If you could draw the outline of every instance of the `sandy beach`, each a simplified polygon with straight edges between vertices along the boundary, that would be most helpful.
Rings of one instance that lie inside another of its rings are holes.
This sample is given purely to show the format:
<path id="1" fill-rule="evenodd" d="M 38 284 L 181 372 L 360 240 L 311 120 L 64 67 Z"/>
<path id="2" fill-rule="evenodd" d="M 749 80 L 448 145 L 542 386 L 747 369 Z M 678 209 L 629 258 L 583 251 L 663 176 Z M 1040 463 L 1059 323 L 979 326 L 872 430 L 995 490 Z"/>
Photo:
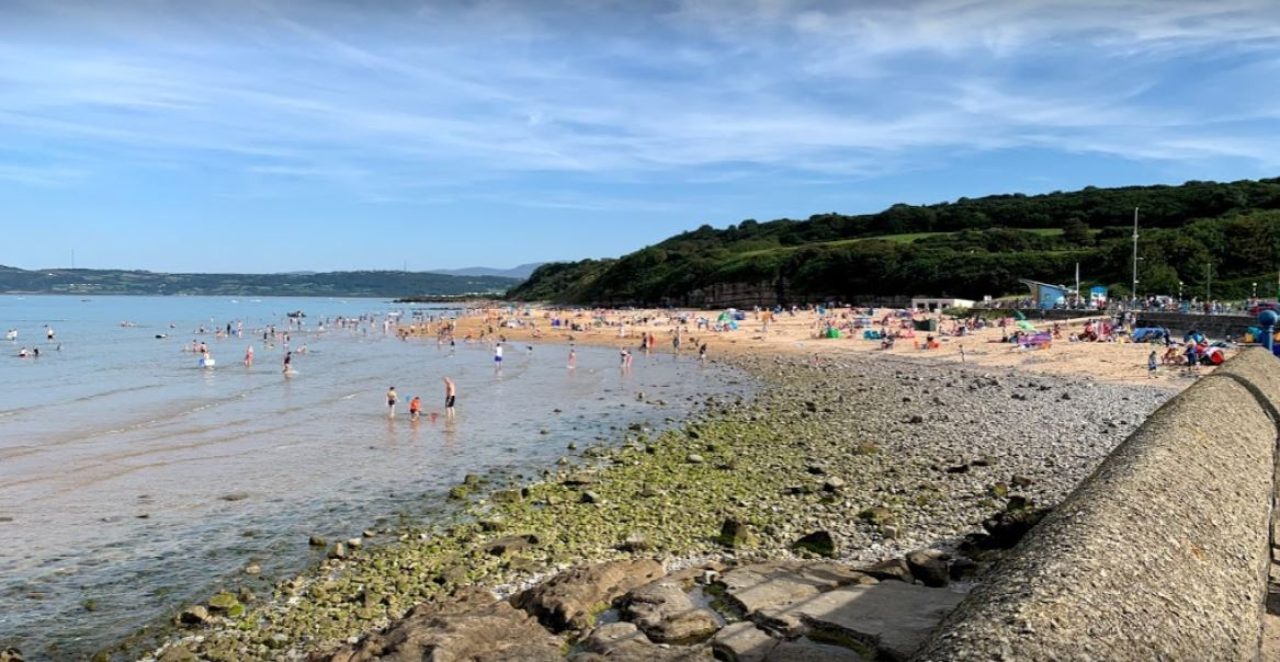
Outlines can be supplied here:
<path id="1" fill-rule="evenodd" d="M 1115 383 L 1155 384 L 1176 389 L 1184 388 L 1195 378 L 1179 368 L 1161 365 L 1154 379 L 1147 372 L 1147 356 L 1153 348 L 1163 357 L 1165 346 L 1126 342 L 1073 342 L 1069 337 L 1082 331 L 1088 322 L 1109 318 L 1103 312 L 1057 323 L 1061 336 L 1046 348 L 1026 349 L 1000 340 L 1007 331 L 1016 330 L 1012 323 L 1005 329 L 993 325 L 958 336 L 951 333 L 955 319 L 938 314 L 916 313 L 911 320 L 939 320 L 940 333 L 915 332 L 915 337 L 897 341 L 892 349 L 883 349 L 877 340 L 863 340 L 860 327 L 837 338 L 819 338 L 828 318 L 835 325 L 854 325 L 860 319 L 871 319 L 870 329 L 878 330 L 886 316 L 892 320 L 891 330 L 901 330 L 903 318 L 888 309 L 879 309 L 872 315 L 847 309 L 819 313 L 813 309 L 773 315 L 766 326 L 758 313 L 748 311 L 734 330 L 697 329 L 699 318 L 714 325 L 724 310 L 627 310 L 488 307 L 471 311 L 458 322 L 457 336 L 492 339 L 495 333 L 512 341 L 599 345 L 634 349 L 640 346 L 642 334 L 656 335 L 655 351 L 671 352 L 676 327 L 681 328 L 681 354 L 697 357 L 699 344 L 707 344 L 709 360 L 741 355 L 807 357 L 821 363 L 854 354 L 901 358 L 933 365 L 960 365 L 974 369 L 1000 370 L 1011 369 L 1048 375 L 1071 376 Z M 1053 332 L 1055 322 L 1031 320 L 1030 324 L 1038 331 Z M 937 340 L 937 348 L 923 349 L 930 334 Z M 552 320 L 562 320 L 564 326 L 552 327 Z M 1213 368 L 1204 366 L 1199 374 L 1208 374 Z M 565 327 L 577 323 L 578 331 Z"/>

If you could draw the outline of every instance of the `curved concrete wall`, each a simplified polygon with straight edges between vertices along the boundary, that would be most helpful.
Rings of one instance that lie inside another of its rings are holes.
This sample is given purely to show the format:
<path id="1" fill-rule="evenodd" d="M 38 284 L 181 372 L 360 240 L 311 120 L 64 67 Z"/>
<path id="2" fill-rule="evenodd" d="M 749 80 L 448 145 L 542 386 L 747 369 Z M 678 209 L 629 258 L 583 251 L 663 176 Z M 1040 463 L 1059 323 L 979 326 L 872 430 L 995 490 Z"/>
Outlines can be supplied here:
<path id="1" fill-rule="evenodd" d="M 1272 505 L 1276 485 L 1277 405 L 1280 401 L 1280 362 L 1260 349 L 1248 350 L 1162 407 L 1032 532 L 955 611 L 916 657 L 921 660 L 1248 660 L 1258 659 L 1270 552 Z"/>

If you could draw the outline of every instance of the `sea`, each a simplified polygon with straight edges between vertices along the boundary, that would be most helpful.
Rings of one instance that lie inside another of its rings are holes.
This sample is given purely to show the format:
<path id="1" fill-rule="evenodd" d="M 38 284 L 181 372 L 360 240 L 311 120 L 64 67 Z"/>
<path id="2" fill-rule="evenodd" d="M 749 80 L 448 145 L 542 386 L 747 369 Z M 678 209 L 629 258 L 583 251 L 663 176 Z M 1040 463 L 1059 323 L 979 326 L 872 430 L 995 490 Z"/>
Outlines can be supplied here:
<path id="1" fill-rule="evenodd" d="M 664 354 L 638 355 L 631 370 L 620 370 L 617 350 L 577 346 L 577 368 L 568 369 L 568 346 L 508 344 L 500 371 L 488 343 L 439 343 L 433 338 L 403 340 L 383 322 L 443 319 L 463 314 L 447 306 L 413 306 L 371 299 L 0 295 L 0 331 L 18 334 L 0 345 L 0 607 L 0 649 L 17 646 L 29 660 L 84 659 L 243 576 L 246 565 L 259 564 L 266 582 L 291 576 L 317 561 L 325 552 L 307 546 L 311 535 L 339 541 L 371 528 L 444 522 L 454 512 L 444 493 L 470 473 L 489 474 L 499 482 L 529 480 L 567 454 L 568 444 L 619 443 L 635 424 L 658 430 L 681 421 L 707 397 L 749 388 L 734 370 Z M 457 416 L 452 422 L 443 416 L 444 376 L 458 383 Z M 397 417 L 390 418 L 384 395 L 393 385 L 400 396 Z M 205 369 L 191 346 L 204 342 L 216 364 Z M 424 417 L 411 422 L 407 405 L 413 396 L 422 397 Z M 283 372 L 286 330 L 294 372 Z M 242 361 L 250 346 L 255 355 L 252 367 Z"/>

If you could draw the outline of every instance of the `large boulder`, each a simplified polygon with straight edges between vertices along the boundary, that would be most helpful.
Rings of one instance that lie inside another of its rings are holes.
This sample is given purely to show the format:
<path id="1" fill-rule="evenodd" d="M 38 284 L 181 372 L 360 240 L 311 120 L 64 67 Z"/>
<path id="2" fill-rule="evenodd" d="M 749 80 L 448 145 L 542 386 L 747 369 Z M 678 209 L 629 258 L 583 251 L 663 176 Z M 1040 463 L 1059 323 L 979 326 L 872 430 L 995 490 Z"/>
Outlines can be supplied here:
<path id="1" fill-rule="evenodd" d="M 695 648 L 664 646 L 659 646 L 652 641 L 632 623 L 620 622 L 601 626 L 592 632 L 581 644 L 581 652 L 570 658 L 570 662 L 682 662 L 707 661 L 711 659 L 710 651 L 704 646 Z"/>
<path id="2" fill-rule="evenodd" d="M 864 643 L 879 659 L 905 660 L 924 643 L 936 627 L 964 599 L 962 594 L 891 581 L 873 585 L 847 586 L 816 595 L 785 608 L 762 610 L 755 618 L 756 622 L 789 638 L 793 638 L 815 632 L 839 639 Z"/>
<path id="3" fill-rule="evenodd" d="M 849 567 L 828 561 L 812 562 L 778 562 L 745 566 L 725 573 L 721 580 L 728 598 L 748 616 L 762 609 L 785 607 L 827 590 L 848 585 L 874 583 L 874 579 Z"/>
<path id="4" fill-rule="evenodd" d="M 667 579 L 644 586 L 628 594 L 623 613 L 652 640 L 660 643 L 681 644 L 695 643 L 703 641 L 712 635 L 720 628 L 721 622 L 715 613 L 707 609 L 698 609 L 688 594 L 678 582 Z"/>
<path id="5" fill-rule="evenodd" d="M 594 625 L 595 617 L 629 592 L 665 576 L 665 568 L 654 560 L 631 561 L 616 561 L 571 569 L 538 586 L 516 595 L 510 600 L 513 605 L 537 617 L 540 622 L 557 632 L 568 630 L 584 630 Z"/>
<path id="6" fill-rule="evenodd" d="M 422 660 L 488 662 L 499 662 L 518 659 L 534 662 L 561 660 L 563 641 L 548 632 L 526 613 L 516 609 L 506 602 L 494 602 L 476 607 L 477 597 L 469 596 L 444 607 L 425 605 L 416 607 L 406 617 L 386 631 L 372 635 L 356 646 L 341 649 L 332 656 L 329 662 L 368 662 L 372 661 L 405 662 Z"/>

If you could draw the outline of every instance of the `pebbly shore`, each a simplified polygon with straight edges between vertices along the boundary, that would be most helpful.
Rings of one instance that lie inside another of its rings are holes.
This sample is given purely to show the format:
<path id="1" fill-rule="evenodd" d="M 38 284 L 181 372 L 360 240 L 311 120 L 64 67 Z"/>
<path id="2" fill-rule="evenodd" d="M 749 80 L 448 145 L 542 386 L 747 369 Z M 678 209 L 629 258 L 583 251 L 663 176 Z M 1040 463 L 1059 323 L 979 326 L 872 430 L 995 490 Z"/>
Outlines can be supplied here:
<path id="1" fill-rule="evenodd" d="M 533 483 L 501 486 L 472 475 L 450 493 L 467 513 L 456 521 L 420 529 L 355 531 L 349 540 L 311 540 L 330 557 L 311 572 L 275 583 L 269 595 L 234 586 L 175 617 L 181 628 L 152 658 L 164 660 L 306 659 L 352 645 L 422 604 L 439 604 L 478 586 L 506 598 L 585 562 L 656 561 L 665 570 L 720 568 L 823 557 L 840 566 L 864 566 L 926 548 L 955 559 L 993 513 L 1056 504 L 1175 390 L 1014 372 L 934 366 L 892 357 L 848 356 L 821 363 L 795 357 L 743 356 L 732 359 L 760 383 L 756 398 L 708 397 L 699 415 L 662 434 L 632 429 L 620 447 L 570 443 L 561 462 Z M 561 640 L 561 653 L 570 653 L 573 635 Z"/>

